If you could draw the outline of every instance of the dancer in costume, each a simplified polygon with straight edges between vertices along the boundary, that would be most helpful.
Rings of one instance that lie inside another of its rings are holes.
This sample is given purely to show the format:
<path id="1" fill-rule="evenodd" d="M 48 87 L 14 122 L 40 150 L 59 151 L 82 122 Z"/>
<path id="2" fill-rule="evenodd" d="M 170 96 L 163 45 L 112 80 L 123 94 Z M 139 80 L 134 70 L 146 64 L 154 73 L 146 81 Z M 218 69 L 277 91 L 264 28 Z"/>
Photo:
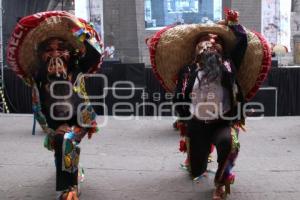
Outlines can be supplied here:
<path id="1" fill-rule="evenodd" d="M 185 139 L 181 141 L 181 149 L 188 153 L 186 164 L 193 179 L 206 172 L 208 158 L 212 144 L 216 146 L 218 167 L 214 181 L 216 187 L 213 194 L 213 200 L 225 199 L 230 190 L 230 185 L 234 182 L 235 176 L 232 172 L 240 147 L 238 136 L 239 130 L 243 128 L 245 121 L 243 109 L 243 105 L 255 95 L 260 85 L 266 77 L 271 65 L 271 53 L 268 43 L 261 35 L 250 31 L 238 23 L 238 12 L 231 10 L 226 10 L 226 20 L 215 24 L 197 24 L 168 27 L 158 32 L 147 41 L 149 47 L 152 65 L 154 72 L 166 90 L 174 92 L 174 103 L 175 109 L 180 118 Z"/>
<path id="2" fill-rule="evenodd" d="M 16 73 L 20 77 L 24 80 L 26 84 L 32 87 L 32 94 L 33 110 L 35 118 L 47 134 L 45 139 L 44 146 L 48 149 L 55 152 L 56 180 L 56 189 L 59 193 L 58 199 L 78 199 L 78 185 L 79 167 L 78 167 L 80 151 L 79 144 L 82 138 L 87 134 L 89 138 L 97 131 L 96 114 L 91 106 L 85 89 L 83 73 L 94 73 L 100 66 L 102 58 L 103 46 L 99 37 L 94 29 L 86 22 L 64 11 L 51 11 L 49 12 L 44 12 L 22 18 L 18 23 L 12 34 L 8 47 L 7 59 L 11 67 Z"/>
<path id="3" fill-rule="evenodd" d="M 186 158 L 183 163 L 180 164 L 180 167 L 183 169 L 189 169 L 189 157 L 188 152 L 187 152 L 188 148 L 187 144 L 189 143 L 189 139 L 187 133 L 187 124 L 185 120 L 175 120 L 177 121 L 173 123 L 175 124 L 176 123 L 176 129 L 179 130 L 180 134 L 179 149 L 179 151 L 183 153 L 187 153 L 187 157 Z M 215 148 L 213 144 L 212 143 L 208 157 L 208 163 L 214 162 L 213 155 L 213 153 Z M 175 99 L 174 99 L 175 101 L 177 100 Z M 175 128 L 175 125 L 173 125 L 174 126 Z"/>
<path id="4" fill-rule="evenodd" d="M 191 103 L 191 107 L 185 105 L 176 107 L 177 111 L 181 117 L 192 117 L 186 122 L 187 126 L 186 142 L 188 140 L 188 166 L 192 176 L 195 177 L 201 176 L 207 169 L 207 163 L 212 143 L 216 146 L 218 157 L 218 168 L 215 178 L 216 189 L 213 200 L 223 198 L 225 191 L 224 184 L 228 189 L 230 184 L 234 182 L 234 176 L 231 172 L 231 169 L 237 156 L 239 151 L 238 130 L 233 127 L 236 123 L 244 123 L 244 119 L 238 116 L 237 110 L 238 102 L 241 107 L 244 101 L 236 79 L 236 70 L 232 61 L 225 57 L 223 50 L 223 43 L 217 35 L 211 34 L 201 36 L 195 50 L 195 60 L 189 65 L 183 68 L 179 75 L 179 79 L 186 83 L 186 87 L 179 81 L 176 90 L 174 102 L 186 102 Z"/>

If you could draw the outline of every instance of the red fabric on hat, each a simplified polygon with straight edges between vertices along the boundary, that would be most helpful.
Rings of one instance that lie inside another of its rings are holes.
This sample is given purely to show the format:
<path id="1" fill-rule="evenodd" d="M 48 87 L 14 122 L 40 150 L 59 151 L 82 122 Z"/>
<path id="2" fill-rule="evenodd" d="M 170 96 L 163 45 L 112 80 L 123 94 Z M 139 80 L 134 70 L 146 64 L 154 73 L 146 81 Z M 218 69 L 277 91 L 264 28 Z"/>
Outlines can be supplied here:
<path id="1" fill-rule="evenodd" d="M 17 24 L 15 28 L 10 37 L 7 48 L 7 60 L 12 70 L 16 72 L 17 75 L 23 79 L 30 77 L 30 74 L 26 73 L 19 62 L 19 55 L 20 47 L 29 32 L 39 26 L 41 22 L 43 22 L 49 18 L 55 16 L 63 16 L 73 18 L 76 16 L 64 11 L 48 11 L 46 12 L 42 12 L 38 13 L 22 18 Z M 85 27 L 87 31 L 93 35 L 103 48 L 102 40 L 92 27 L 83 19 L 78 19 Z M 93 73 L 98 70 L 101 63 L 98 63 L 93 66 L 91 66 L 89 72 Z M 82 29 L 79 24 L 77 28 L 74 23 L 74 29 Z"/>
<path id="2" fill-rule="evenodd" d="M 21 65 L 20 64 L 18 59 L 20 46 L 28 33 L 46 19 L 53 16 L 72 16 L 68 13 L 63 11 L 48 11 L 50 12 L 45 12 L 37 13 L 33 15 L 27 16 L 21 19 L 17 24 L 14 30 L 11 35 L 7 48 L 7 60 L 10 65 L 12 70 L 15 71 L 18 76 L 22 78 L 24 77 L 28 77 L 28 74 L 23 70 Z"/>
<path id="3" fill-rule="evenodd" d="M 157 70 L 156 61 L 155 62 L 156 47 L 160 39 L 162 34 L 171 28 L 172 28 L 176 25 L 171 25 L 166 27 L 154 34 L 154 36 L 150 38 L 150 42 L 148 44 L 149 51 L 150 55 L 150 59 L 152 67 L 153 72 L 159 81 L 160 83 L 166 91 L 171 91 L 166 85 L 163 80 L 161 76 L 159 74 Z"/>
<path id="4" fill-rule="evenodd" d="M 266 79 L 270 69 L 271 69 L 271 50 L 269 45 L 265 38 L 259 33 L 255 32 L 254 32 L 260 40 L 262 45 L 263 45 L 263 57 L 261 70 L 259 75 L 254 86 L 245 97 L 247 101 L 248 101 L 255 96 L 260 87 L 263 83 L 265 79 Z"/>
<path id="5" fill-rule="evenodd" d="M 185 141 L 184 140 L 180 140 L 179 151 L 182 152 L 186 152 L 187 150 L 187 146 Z"/>

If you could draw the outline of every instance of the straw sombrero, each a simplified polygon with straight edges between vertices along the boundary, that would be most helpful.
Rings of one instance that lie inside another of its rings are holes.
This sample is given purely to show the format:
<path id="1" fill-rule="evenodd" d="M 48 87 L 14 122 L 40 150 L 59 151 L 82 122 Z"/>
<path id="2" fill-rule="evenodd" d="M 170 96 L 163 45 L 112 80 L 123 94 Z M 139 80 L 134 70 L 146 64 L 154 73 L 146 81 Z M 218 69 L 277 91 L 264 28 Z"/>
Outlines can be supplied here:
<path id="1" fill-rule="evenodd" d="M 225 44 L 225 51 L 230 52 L 234 47 L 236 43 L 236 37 L 229 27 L 227 25 L 213 24 L 192 24 L 188 25 L 170 26 L 154 34 L 147 42 L 149 48 L 152 67 L 155 74 L 164 88 L 168 91 L 173 92 L 176 86 L 177 75 L 181 68 L 191 63 L 194 56 L 194 50 L 197 42 L 200 37 L 208 33 L 216 34 L 222 38 Z M 250 100 L 254 96 L 266 77 L 271 65 L 271 52 L 268 44 L 264 38 L 258 33 L 253 32 L 246 29 L 248 45 L 238 72 L 237 77 L 244 96 L 246 100 Z"/>
<path id="2" fill-rule="evenodd" d="M 28 16 L 21 19 L 16 26 L 12 34 L 8 44 L 7 57 L 8 62 L 11 67 L 24 81 L 30 85 L 32 85 L 32 76 L 38 66 L 39 61 L 37 53 L 37 49 L 40 43 L 51 37 L 59 37 L 69 42 L 74 49 L 81 49 L 83 52 L 87 43 L 102 56 L 103 46 L 100 38 L 97 33 L 86 21 L 77 18 L 73 15 L 64 11 L 49 11 L 47 12 L 43 12 Z M 101 59 L 95 60 L 94 62 L 90 67 L 89 73 L 95 71 L 100 65 Z"/>

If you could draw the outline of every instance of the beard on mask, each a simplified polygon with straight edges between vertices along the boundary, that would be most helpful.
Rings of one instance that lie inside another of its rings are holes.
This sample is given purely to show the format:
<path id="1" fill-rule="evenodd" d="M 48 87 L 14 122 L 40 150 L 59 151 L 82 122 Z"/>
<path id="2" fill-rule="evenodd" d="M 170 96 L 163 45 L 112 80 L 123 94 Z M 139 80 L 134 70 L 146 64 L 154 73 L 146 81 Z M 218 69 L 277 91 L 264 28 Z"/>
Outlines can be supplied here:
<path id="1" fill-rule="evenodd" d="M 57 38 L 53 37 L 55 38 L 50 38 L 40 44 L 37 50 L 40 60 L 40 71 L 43 71 L 47 77 L 47 78 L 52 79 L 58 78 L 59 79 L 67 79 L 68 72 L 68 68 L 72 65 L 73 55 L 74 50 L 68 42 L 60 38 Z"/>
<path id="2" fill-rule="evenodd" d="M 223 64 L 222 63 L 222 58 L 221 54 L 215 51 L 206 51 L 197 57 L 199 58 L 197 59 L 201 60 L 201 70 L 203 73 L 203 78 L 210 82 L 215 80 L 220 77 L 221 77 L 222 73 L 222 71 L 221 69 Z"/>

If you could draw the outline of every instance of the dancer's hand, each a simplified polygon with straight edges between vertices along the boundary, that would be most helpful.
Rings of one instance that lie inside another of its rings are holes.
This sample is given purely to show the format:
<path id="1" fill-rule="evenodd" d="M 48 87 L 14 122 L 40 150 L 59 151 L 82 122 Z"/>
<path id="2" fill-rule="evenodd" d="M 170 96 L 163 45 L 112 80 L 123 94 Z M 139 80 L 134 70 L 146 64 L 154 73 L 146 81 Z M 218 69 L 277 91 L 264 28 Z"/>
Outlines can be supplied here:
<path id="1" fill-rule="evenodd" d="M 70 131 L 71 131 L 71 126 L 70 128 L 68 124 L 63 124 L 61 125 L 57 128 L 55 133 L 58 134 L 62 134 L 62 135 Z"/>
<path id="2" fill-rule="evenodd" d="M 226 20 L 221 20 L 217 22 L 217 24 L 222 25 L 227 25 L 228 24 Z"/>

